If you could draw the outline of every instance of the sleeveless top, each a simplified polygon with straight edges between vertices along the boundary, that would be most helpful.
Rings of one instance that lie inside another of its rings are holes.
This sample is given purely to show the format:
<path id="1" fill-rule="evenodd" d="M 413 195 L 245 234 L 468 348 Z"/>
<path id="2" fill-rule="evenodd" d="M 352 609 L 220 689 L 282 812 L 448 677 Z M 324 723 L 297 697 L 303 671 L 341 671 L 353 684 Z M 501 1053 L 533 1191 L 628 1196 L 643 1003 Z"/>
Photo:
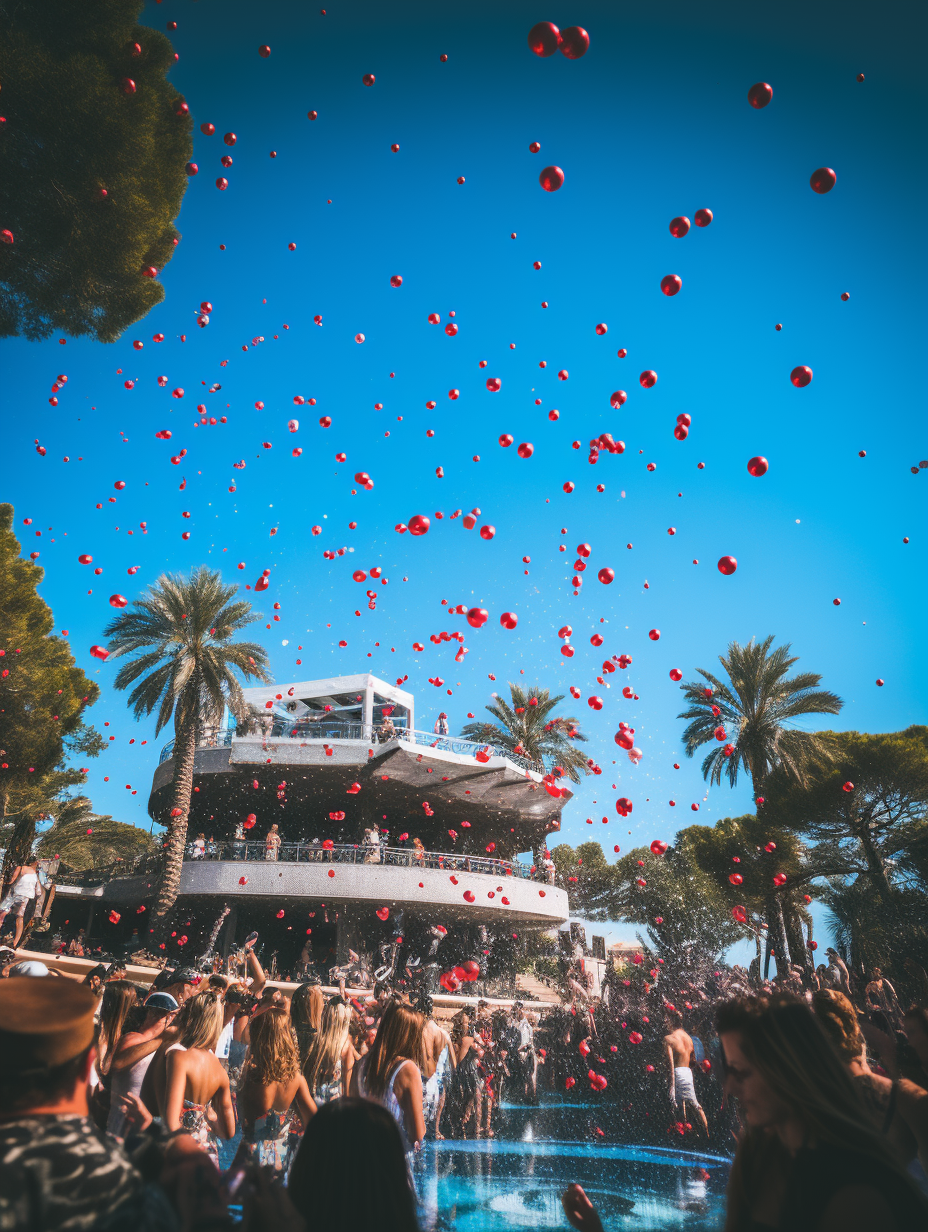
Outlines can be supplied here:
<path id="1" fill-rule="evenodd" d="M 38 881 L 38 875 L 36 871 L 30 870 L 22 873 L 12 888 L 12 895 L 29 899 L 35 898 Z"/>
<path id="2" fill-rule="evenodd" d="M 395 1065 L 390 1074 L 382 1098 L 373 1101 L 381 1103 L 396 1121 L 402 1138 L 404 1152 L 408 1155 L 412 1152 L 412 1148 L 407 1136 L 404 1112 L 398 1101 L 394 1092 L 394 1085 L 397 1076 L 404 1066 L 415 1063 L 410 1060 L 401 1060 Z M 368 1092 L 366 1079 L 367 1063 L 370 1054 L 366 1054 L 358 1064 L 358 1090 L 363 1098 L 374 1099 Z"/>

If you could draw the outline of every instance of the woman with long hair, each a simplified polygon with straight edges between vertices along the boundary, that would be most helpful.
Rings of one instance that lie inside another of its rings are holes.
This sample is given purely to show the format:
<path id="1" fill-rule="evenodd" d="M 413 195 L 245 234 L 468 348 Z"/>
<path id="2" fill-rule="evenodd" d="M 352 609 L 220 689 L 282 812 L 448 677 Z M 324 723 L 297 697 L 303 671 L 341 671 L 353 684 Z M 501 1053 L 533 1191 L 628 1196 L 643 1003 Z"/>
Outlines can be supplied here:
<path id="1" fill-rule="evenodd" d="M 721 1040 L 726 1096 L 737 1099 L 746 1130 L 739 1144 L 729 1180 L 726 1232 L 758 1232 L 762 1228 L 788 1229 L 792 1232 L 908 1232 L 928 1226 L 928 1206 L 906 1173 L 890 1143 L 875 1129 L 850 1075 L 808 1005 L 794 997 L 782 994 L 732 1000 L 719 1006 L 715 1023 Z"/>
<path id="2" fill-rule="evenodd" d="M 287 1193 L 308 1226 L 331 1232 L 356 1232 L 360 1228 L 386 1232 L 418 1232 L 414 1194 L 408 1182 L 403 1138 L 394 1120 L 384 1108 L 369 1100 L 345 1097 L 323 1106 L 309 1124 L 290 1172 Z"/>
<path id="3" fill-rule="evenodd" d="M 229 1140 L 235 1134 L 235 1119 L 227 1073 L 214 1052 L 223 1024 L 223 1007 L 221 998 L 211 991 L 192 996 L 185 1002 L 178 1040 L 168 1047 L 165 1054 L 166 1084 L 163 1119 L 170 1131 L 184 1130 L 194 1138 L 218 1167 L 218 1135 Z"/>
<path id="4" fill-rule="evenodd" d="M 301 1072 L 298 1048 L 290 1018 L 284 1009 L 274 1007 L 257 1017 L 251 1026 L 251 1041 L 238 1097 L 243 1137 L 257 1163 L 286 1174 L 303 1132 L 317 1108 Z"/>
<path id="5" fill-rule="evenodd" d="M 917 1154 L 923 1167 L 928 1163 L 928 1092 L 904 1077 L 895 1080 L 873 1071 L 867 1061 L 866 1046 L 853 1005 L 843 993 L 833 990 L 820 990 L 813 994 L 812 1009 L 849 1072 L 873 1122 L 894 1148 L 903 1165 L 909 1166 Z"/>
<path id="6" fill-rule="evenodd" d="M 101 1078 L 109 1074 L 116 1048 L 125 1028 L 126 1020 L 130 1012 L 138 1003 L 138 987 L 129 980 L 115 980 L 105 985 L 102 1000 L 97 1047 L 96 1069 Z"/>
<path id="7" fill-rule="evenodd" d="M 474 1137 L 479 1137 L 480 1111 L 481 1107 L 479 1063 L 484 1055 L 484 1051 L 471 1032 L 470 1018 L 466 1010 L 461 1010 L 454 1016 L 451 1037 L 454 1046 L 455 1068 L 451 1083 L 450 1114 L 453 1125 L 453 1137 L 467 1138 L 467 1124 L 474 1116 Z"/>
<path id="8" fill-rule="evenodd" d="M 412 1184 L 411 1166 L 414 1156 L 425 1136 L 422 1081 L 419 1067 L 422 1059 L 423 1016 L 408 1006 L 392 1000 L 384 1011 L 373 1045 L 355 1066 L 352 1075 L 351 1094 L 375 1101 L 383 1105 L 396 1121 L 402 1137 Z"/>
<path id="9" fill-rule="evenodd" d="M 321 1028 L 311 1044 L 303 1066 L 303 1073 L 310 1091 L 318 1104 L 328 1103 L 343 1096 L 350 1089 L 353 1067 L 359 1057 L 350 1038 L 351 1009 L 341 997 L 333 996 L 325 1005 L 322 1015 Z"/>
<path id="10" fill-rule="evenodd" d="M 119 1041 L 125 1030 L 128 1017 L 138 1003 L 138 990 L 135 984 L 126 980 L 116 980 L 102 986 L 95 1069 L 99 1083 L 93 1087 L 91 1110 L 94 1121 L 102 1130 L 108 1125 L 112 1101 L 111 1084 L 112 1078 L 111 1067 Z"/>
<path id="11" fill-rule="evenodd" d="M 318 983 L 305 982 L 294 992 L 291 1002 L 290 1014 L 298 1042 L 301 1064 L 305 1064 L 307 1054 L 321 1027 L 324 999 L 321 987 Z"/>

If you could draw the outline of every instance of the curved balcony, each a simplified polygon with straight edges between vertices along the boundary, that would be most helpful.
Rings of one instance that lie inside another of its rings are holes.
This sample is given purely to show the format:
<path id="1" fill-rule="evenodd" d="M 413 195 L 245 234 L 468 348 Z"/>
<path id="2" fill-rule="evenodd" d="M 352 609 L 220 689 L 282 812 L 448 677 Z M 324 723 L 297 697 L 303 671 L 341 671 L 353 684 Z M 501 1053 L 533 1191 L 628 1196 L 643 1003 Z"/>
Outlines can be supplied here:
<path id="1" fill-rule="evenodd" d="M 516 754 L 505 748 L 451 736 L 439 736 L 434 733 L 402 728 L 398 728 L 388 734 L 362 724 L 332 721 L 316 723 L 311 725 L 296 723 L 289 726 L 275 722 L 266 733 L 257 732 L 242 736 L 233 728 L 208 730 L 198 739 L 197 746 L 204 749 L 232 747 L 233 739 L 267 743 L 293 740 L 301 745 L 320 744 L 335 740 L 356 742 L 382 746 L 395 741 L 401 741 L 432 750 L 477 758 L 478 753 L 492 757 L 500 756 L 522 769 L 542 775 L 548 772 L 544 764 Z M 162 748 L 159 758 L 159 765 L 173 758 L 174 743 L 173 739 Z"/>
<path id="2" fill-rule="evenodd" d="M 566 891 L 534 876 L 526 864 L 460 854 L 363 845 L 282 844 L 275 859 L 269 858 L 264 841 L 235 840 L 207 844 L 201 856 L 194 844 L 189 844 L 181 875 L 180 897 L 221 897 L 229 903 L 242 899 L 273 907 L 326 903 L 347 907 L 407 909 L 437 921 L 448 917 L 488 924 L 502 915 L 509 922 L 554 928 L 568 919 L 569 910 Z"/>

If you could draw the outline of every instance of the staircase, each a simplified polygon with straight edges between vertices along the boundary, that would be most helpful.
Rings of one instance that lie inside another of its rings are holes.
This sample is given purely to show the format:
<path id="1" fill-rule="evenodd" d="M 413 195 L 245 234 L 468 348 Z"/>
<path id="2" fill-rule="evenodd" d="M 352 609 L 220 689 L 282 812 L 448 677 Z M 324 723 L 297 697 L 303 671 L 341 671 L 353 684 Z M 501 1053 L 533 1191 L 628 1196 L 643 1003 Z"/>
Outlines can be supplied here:
<path id="1" fill-rule="evenodd" d="M 533 1001 L 556 1005 L 561 1004 L 561 998 L 557 992 L 530 974 L 517 974 L 516 979 L 516 986 L 519 993 L 523 994 L 525 998 Z"/>

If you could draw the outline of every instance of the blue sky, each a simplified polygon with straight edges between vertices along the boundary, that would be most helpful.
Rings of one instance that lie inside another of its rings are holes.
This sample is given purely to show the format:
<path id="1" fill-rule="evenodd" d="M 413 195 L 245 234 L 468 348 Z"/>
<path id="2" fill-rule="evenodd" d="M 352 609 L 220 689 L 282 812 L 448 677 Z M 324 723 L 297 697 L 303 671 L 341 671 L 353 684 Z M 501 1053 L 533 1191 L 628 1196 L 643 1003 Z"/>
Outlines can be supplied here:
<path id="1" fill-rule="evenodd" d="M 574 706 L 605 774 L 584 784 L 565 815 L 563 839 L 629 846 L 750 808 L 749 788 L 704 790 L 697 763 L 680 756 L 679 692 L 667 672 L 713 666 L 729 640 L 776 634 L 845 699 L 841 728 L 884 732 L 925 720 L 925 475 L 909 472 L 925 456 L 924 165 L 912 156 L 921 132 L 923 10 L 912 4 L 777 7 L 589 4 L 560 13 L 522 4 L 469 6 L 466 17 L 437 5 L 300 5 L 191 4 L 148 4 L 142 19 L 159 28 L 176 19 L 174 81 L 192 107 L 197 165 L 177 224 L 184 238 L 161 276 L 167 300 L 115 344 L 4 341 L 1 352 L 6 456 L 1 498 L 13 502 L 25 552 L 41 551 L 42 593 L 103 693 L 91 717 L 113 740 L 87 779 L 95 807 L 147 827 L 145 804 L 160 744 L 108 686 L 115 671 L 91 658 L 118 591 L 130 599 L 165 569 L 186 571 L 204 561 L 242 584 L 272 570 L 258 610 L 282 616 L 263 636 L 277 681 L 362 671 L 409 678 L 422 726 L 444 708 L 456 729 L 510 678 L 583 693 Z M 591 49 L 580 61 L 532 56 L 525 37 L 536 20 L 587 28 Z M 390 578 L 370 613 L 351 570 L 376 565 Z M 491 621 L 479 632 L 444 614 L 441 600 L 486 606 Z M 634 725 L 645 759 L 634 769 L 612 742 L 620 718 Z M 594 682 L 605 651 L 634 657 L 609 691 Z M 497 533 L 488 543 L 446 515 L 476 506 Z M 710 207 L 713 224 L 674 240 L 669 219 Z M 469 653 L 461 666 L 429 633 L 465 628 Z M 586 444 L 605 430 L 627 445 L 589 466 Z M 575 547 L 593 546 L 580 596 L 570 593 Z M 415 540 L 392 529 L 417 512 L 433 517 L 430 534 Z M 773 84 L 773 103 L 757 112 L 745 100 L 753 81 Z M 808 176 L 822 165 L 838 173 L 832 193 L 813 194 Z M 544 165 L 563 167 L 565 186 L 550 195 L 537 182 Z M 527 461 L 496 443 L 502 432 L 535 446 Z M 617 794 L 634 799 L 631 835 L 613 811 Z M 813 384 L 795 390 L 788 377 L 796 364 L 813 368 Z M 563 659 L 557 629 L 572 624 L 576 657 Z M 769 458 L 768 475 L 752 479 L 745 464 L 756 453 Z M 376 487 L 351 495 L 356 470 L 368 471 Z M 679 413 L 693 416 L 687 441 L 672 437 Z M 69 376 L 56 408 L 47 403 L 57 373 Z M 683 278 L 678 296 L 660 294 L 665 274 Z M 227 424 L 196 426 L 198 403 Z M 723 578 L 714 562 L 731 553 L 739 570 Z M 214 305 L 207 329 L 195 324 L 201 300 Z M 515 632 L 498 626 L 505 609 L 520 617 Z M 617 573 L 608 588 L 595 579 L 603 564 Z M 643 369 L 659 373 L 654 389 L 638 385 Z M 613 411 L 608 396 L 621 387 L 629 400 Z M 353 550 L 329 563 L 321 553 L 344 545 Z M 77 562 L 91 552 L 102 576 Z"/>

